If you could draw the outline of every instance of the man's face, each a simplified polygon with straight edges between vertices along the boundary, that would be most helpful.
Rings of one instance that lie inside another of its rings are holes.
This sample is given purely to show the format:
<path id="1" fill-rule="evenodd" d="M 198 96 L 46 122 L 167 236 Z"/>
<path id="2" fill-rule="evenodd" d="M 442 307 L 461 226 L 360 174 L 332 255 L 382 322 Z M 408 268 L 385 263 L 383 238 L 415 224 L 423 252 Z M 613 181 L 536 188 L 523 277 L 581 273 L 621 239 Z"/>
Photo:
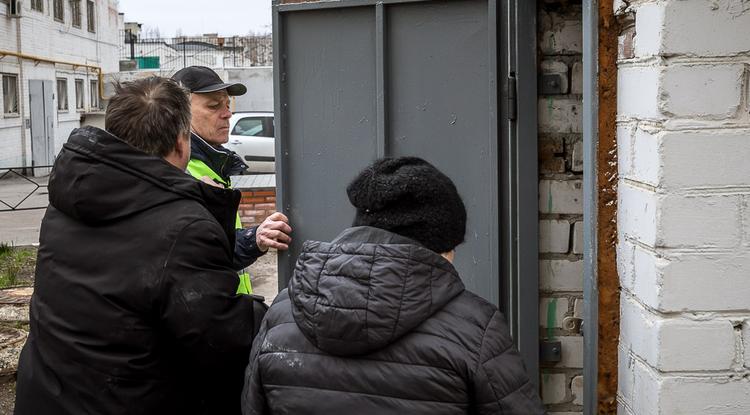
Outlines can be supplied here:
<path id="1" fill-rule="evenodd" d="M 208 93 L 195 93 L 191 94 L 191 108 L 192 116 L 191 127 L 193 131 L 210 144 L 215 145 L 220 145 L 228 142 L 229 126 L 229 120 L 232 114 L 229 108 L 229 96 L 225 90 Z"/>

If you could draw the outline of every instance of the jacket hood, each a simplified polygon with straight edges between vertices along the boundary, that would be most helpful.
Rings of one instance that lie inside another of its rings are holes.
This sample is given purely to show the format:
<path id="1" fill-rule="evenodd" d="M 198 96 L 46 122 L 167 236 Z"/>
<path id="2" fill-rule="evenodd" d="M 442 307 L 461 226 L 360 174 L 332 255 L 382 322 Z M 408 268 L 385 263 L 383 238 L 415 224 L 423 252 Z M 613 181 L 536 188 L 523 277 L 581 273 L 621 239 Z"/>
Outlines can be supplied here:
<path id="1" fill-rule="evenodd" d="M 56 160 L 51 173 L 48 190 L 51 205 L 72 218 L 91 225 L 114 220 L 138 213 L 153 207 L 180 199 L 192 199 L 205 206 L 224 228 L 227 222 L 231 231 L 234 223 L 234 212 L 239 201 L 239 192 L 217 188 L 198 181 L 159 157 L 149 155 L 133 147 L 106 131 L 93 127 L 83 127 L 73 131 Z"/>
<path id="2" fill-rule="evenodd" d="M 305 241 L 288 287 L 294 319 L 304 335 L 320 349 L 330 354 L 343 356 L 367 354 L 387 346 L 416 327 L 464 290 L 464 286 L 452 264 L 441 256 L 409 239 L 381 229 L 369 227 L 354 227 L 346 230 L 330 243 Z"/>

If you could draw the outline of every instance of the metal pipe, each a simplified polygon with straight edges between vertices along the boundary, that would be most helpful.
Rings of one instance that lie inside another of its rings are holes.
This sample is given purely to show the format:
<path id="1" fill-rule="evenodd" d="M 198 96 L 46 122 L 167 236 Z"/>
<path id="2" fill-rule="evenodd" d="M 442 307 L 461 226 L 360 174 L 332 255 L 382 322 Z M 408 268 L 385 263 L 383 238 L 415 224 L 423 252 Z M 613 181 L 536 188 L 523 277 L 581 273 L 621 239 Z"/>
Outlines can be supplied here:
<path id="1" fill-rule="evenodd" d="M 19 114 L 21 119 L 21 145 L 22 149 L 21 153 L 22 159 L 22 163 L 25 167 L 28 165 L 27 160 L 28 157 L 27 152 L 27 142 L 25 120 L 24 89 L 23 87 L 24 83 L 24 79 L 23 62 L 21 57 L 18 57 L 19 73 L 19 77 L 17 85 L 18 95 Z M 16 21 L 17 49 L 17 54 L 20 54 L 22 50 L 21 22 L 19 18 Z"/>
<path id="2" fill-rule="evenodd" d="M 72 66 L 74 70 L 79 67 L 90 69 L 96 71 L 98 76 L 99 90 L 99 95 L 103 100 L 103 72 L 101 67 L 93 65 L 70 62 L 47 58 L 15 52 L 4 51 L 0 50 L 0 59 L 6 56 L 13 56 L 21 59 L 25 59 L 37 62 L 41 62 L 53 64 L 59 64 Z"/>
<path id="3" fill-rule="evenodd" d="M 597 414 L 598 402 L 597 386 L 598 382 L 598 307 L 597 250 L 597 169 L 598 117 L 598 0 L 583 0 L 583 143 L 584 187 L 583 191 L 584 217 L 584 359 L 583 367 L 584 391 L 583 408 L 586 415 Z"/>

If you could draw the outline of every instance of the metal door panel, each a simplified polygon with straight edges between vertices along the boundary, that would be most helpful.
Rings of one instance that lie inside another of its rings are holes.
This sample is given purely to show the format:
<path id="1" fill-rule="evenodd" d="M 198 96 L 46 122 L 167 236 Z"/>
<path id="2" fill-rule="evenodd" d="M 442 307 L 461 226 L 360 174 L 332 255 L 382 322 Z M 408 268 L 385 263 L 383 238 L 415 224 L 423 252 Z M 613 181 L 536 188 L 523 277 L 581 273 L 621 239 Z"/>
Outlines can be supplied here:
<path id="1" fill-rule="evenodd" d="M 497 158 L 496 109 L 491 94 L 494 70 L 490 64 L 494 53 L 489 44 L 488 4 L 486 0 L 475 0 L 393 5 L 387 8 L 387 88 L 388 150 L 392 156 L 417 155 L 435 164 L 454 181 L 467 207 L 468 221 L 466 240 L 457 250 L 455 265 L 468 289 L 498 304 L 499 300 L 497 191 L 498 185 Z"/>
<path id="2" fill-rule="evenodd" d="M 279 202 L 292 221 L 294 242 L 288 252 L 281 255 L 280 287 L 284 287 L 303 240 L 330 240 L 351 223 L 354 212 L 347 199 L 345 188 L 356 172 L 375 157 L 375 53 L 372 47 L 375 41 L 374 10 L 370 8 L 320 10 L 287 14 L 284 18 L 283 48 L 284 74 L 278 77 L 284 97 L 277 118 L 277 169 L 279 173 L 280 193 Z"/>

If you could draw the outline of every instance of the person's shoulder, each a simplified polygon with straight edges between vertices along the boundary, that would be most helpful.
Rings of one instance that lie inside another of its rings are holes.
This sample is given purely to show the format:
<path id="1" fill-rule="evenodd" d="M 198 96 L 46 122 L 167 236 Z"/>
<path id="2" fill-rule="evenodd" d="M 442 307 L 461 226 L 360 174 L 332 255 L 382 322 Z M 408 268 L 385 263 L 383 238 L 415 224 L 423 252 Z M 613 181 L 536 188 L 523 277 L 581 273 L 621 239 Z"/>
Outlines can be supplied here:
<path id="1" fill-rule="evenodd" d="M 453 299 L 443 307 L 442 311 L 455 315 L 465 320 L 478 329 L 483 331 L 487 326 L 491 318 L 499 311 L 497 307 L 485 299 L 467 290 L 465 290 Z"/>

